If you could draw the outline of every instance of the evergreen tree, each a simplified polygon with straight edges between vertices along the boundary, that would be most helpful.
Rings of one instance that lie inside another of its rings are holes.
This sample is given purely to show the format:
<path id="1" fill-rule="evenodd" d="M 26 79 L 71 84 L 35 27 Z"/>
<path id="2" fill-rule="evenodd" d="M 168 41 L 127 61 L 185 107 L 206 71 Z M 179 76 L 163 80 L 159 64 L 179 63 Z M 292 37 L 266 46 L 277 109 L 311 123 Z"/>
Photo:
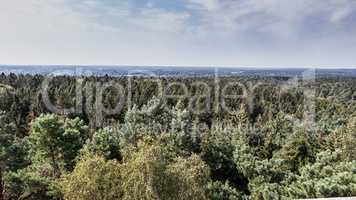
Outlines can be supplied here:
<path id="1" fill-rule="evenodd" d="M 87 150 L 92 153 L 100 155 L 109 160 L 114 159 L 121 160 L 122 156 L 120 150 L 120 139 L 118 133 L 114 132 L 112 128 L 106 128 L 96 131 L 93 136 L 91 140 L 87 142 L 85 146 L 85 150 Z"/>
<path id="2" fill-rule="evenodd" d="M 4 200 L 5 183 L 4 178 L 6 172 L 15 171 L 24 167 L 28 164 L 27 157 L 26 147 L 25 143 L 22 139 L 15 137 L 15 131 L 16 131 L 14 123 L 9 122 L 5 115 L 5 113 L 1 113 L 0 116 L 0 200 Z"/>
<path id="3" fill-rule="evenodd" d="M 55 177 L 59 177 L 63 170 L 69 170 L 73 168 L 76 156 L 77 156 L 79 151 L 84 145 L 87 135 L 87 128 L 81 120 L 77 118 L 72 120 L 70 119 L 65 119 L 56 115 L 40 115 L 32 124 L 31 134 L 29 137 L 30 144 L 33 155 L 34 162 L 48 162 L 53 169 L 53 174 Z"/>

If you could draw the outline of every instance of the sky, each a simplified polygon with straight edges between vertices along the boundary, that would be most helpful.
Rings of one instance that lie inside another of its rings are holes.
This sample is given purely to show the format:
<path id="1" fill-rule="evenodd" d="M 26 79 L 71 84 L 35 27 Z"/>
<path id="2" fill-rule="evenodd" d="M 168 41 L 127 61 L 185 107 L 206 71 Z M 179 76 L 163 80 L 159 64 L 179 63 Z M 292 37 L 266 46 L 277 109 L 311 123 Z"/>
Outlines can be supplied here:
<path id="1" fill-rule="evenodd" d="M 273 67 L 356 67 L 356 0 L 0 0 L 0 64 L 22 64 L 31 65 L 42 64 L 97 65 L 200 66 Z"/>

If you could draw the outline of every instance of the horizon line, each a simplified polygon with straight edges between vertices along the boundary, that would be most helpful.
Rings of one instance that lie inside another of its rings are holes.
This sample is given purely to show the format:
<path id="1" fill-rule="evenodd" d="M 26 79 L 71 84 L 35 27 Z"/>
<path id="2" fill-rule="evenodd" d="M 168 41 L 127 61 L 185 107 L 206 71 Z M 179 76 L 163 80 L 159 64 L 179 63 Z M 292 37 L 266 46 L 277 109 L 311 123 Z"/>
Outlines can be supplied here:
<path id="1" fill-rule="evenodd" d="M 111 64 L 0 64 L 0 67 L 20 67 L 18 66 L 25 67 L 146 67 L 150 68 L 161 67 L 174 68 L 172 67 L 183 68 L 223 68 L 250 69 L 314 69 L 349 69 L 355 69 L 356 71 L 356 66 L 339 66 L 341 67 L 333 66 L 272 66 L 268 65 L 264 66 L 242 66 L 212 65 L 211 66 L 205 65 L 141 65 L 137 64 L 137 65 L 115 64 L 109 65 Z"/>

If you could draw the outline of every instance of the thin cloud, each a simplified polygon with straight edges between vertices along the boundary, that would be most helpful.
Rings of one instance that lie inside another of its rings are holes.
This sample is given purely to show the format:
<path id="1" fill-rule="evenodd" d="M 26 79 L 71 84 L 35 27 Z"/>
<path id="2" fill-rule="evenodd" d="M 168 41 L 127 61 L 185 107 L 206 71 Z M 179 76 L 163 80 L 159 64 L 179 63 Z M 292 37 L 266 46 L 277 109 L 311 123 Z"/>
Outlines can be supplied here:
<path id="1" fill-rule="evenodd" d="M 0 25 L 1 29 L 0 42 L 1 63 L 16 64 L 33 64 L 37 63 L 52 64 L 62 63 L 73 64 L 125 64 L 164 65 L 256 65 L 260 66 L 267 65 L 293 66 L 300 65 L 356 65 L 356 59 L 350 52 L 356 52 L 356 25 L 352 19 L 356 16 L 356 2 L 352 0 L 302 0 L 296 1 L 274 0 L 181 0 L 165 5 L 156 0 L 144 1 L 138 6 L 129 0 L 111 1 L 87 0 L 83 1 L 71 0 L 3 0 L 0 15 Z"/>

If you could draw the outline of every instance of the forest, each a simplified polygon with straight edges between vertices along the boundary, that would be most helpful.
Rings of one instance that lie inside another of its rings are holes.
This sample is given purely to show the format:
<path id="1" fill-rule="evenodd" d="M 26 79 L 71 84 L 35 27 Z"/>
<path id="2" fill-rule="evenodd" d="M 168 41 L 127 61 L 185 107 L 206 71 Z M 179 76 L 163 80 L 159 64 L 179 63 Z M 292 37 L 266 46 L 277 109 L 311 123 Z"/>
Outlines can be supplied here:
<path id="1" fill-rule="evenodd" d="M 157 77 L 65 76 L 19 75 L 2 73 L 0 77 L 0 200 L 87 200 L 111 200 L 115 199 L 132 200 L 151 200 L 155 199 L 174 200 L 199 200 L 203 199 L 222 200 L 261 200 L 296 199 L 326 197 L 345 197 L 356 196 L 356 78 L 318 77 L 314 79 L 278 77 L 239 76 L 213 77 Z"/>

